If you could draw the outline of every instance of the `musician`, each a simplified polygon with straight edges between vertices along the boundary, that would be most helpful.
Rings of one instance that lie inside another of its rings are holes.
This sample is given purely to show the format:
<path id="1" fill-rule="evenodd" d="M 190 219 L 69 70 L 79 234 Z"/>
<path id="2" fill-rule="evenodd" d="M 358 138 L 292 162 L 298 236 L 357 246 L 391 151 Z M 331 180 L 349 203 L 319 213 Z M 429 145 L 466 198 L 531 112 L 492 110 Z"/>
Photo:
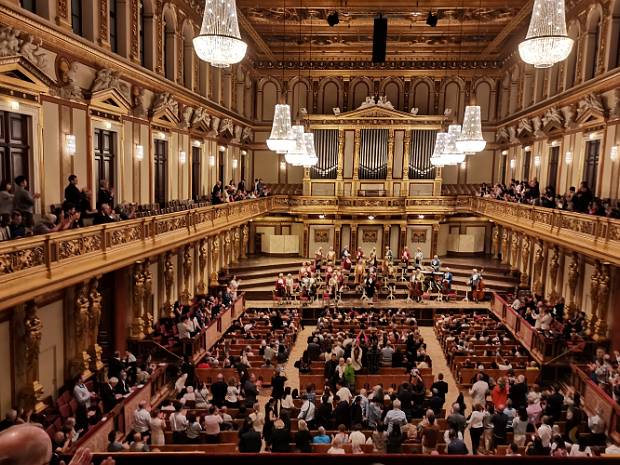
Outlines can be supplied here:
<path id="1" fill-rule="evenodd" d="M 323 248 L 319 247 L 315 253 L 315 257 L 314 262 L 315 269 L 320 271 L 323 259 Z"/>
<path id="2" fill-rule="evenodd" d="M 303 277 L 308 271 L 308 269 L 305 261 L 303 261 L 299 271 L 299 279 L 300 281 Z"/>
<path id="3" fill-rule="evenodd" d="M 409 262 L 411 258 L 410 253 L 407 247 L 405 246 L 402 253 L 401 258 L 401 260 L 403 268 L 407 269 L 409 265 Z"/>
<path id="4" fill-rule="evenodd" d="M 295 285 L 294 279 L 291 273 L 288 273 L 288 274 L 285 280 L 286 292 L 289 297 L 293 295 L 293 293 Z"/>
<path id="5" fill-rule="evenodd" d="M 441 262 L 438 256 L 439 255 L 434 255 L 433 259 L 431 261 L 431 267 L 432 267 L 434 272 L 438 272 L 440 270 Z"/>
<path id="6" fill-rule="evenodd" d="M 385 260 L 389 263 L 387 264 L 392 264 L 393 262 L 393 253 L 389 245 L 386 247 L 385 256 L 384 254 Z"/>
<path id="7" fill-rule="evenodd" d="M 373 247 L 370 253 L 369 260 L 368 262 L 369 266 L 376 268 L 377 266 L 377 254 L 376 247 Z"/>
<path id="8" fill-rule="evenodd" d="M 348 271 L 351 270 L 352 266 L 352 261 L 350 256 L 348 255 L 345 257 L 344 257 L 341 263 L 341 265 L 343 269 Z"/>
<path id="9" fill-rule="evenodd" d="M 414 255 L 415 265 L 416 267 L 420 267 L 422 266 L 422 262 L 424 258 L 423 252 L 422 251 L 420 247 L 419 246 L 416 250 L 415 257 Z"/>
<path id="10" fill-rule="evenodd" d="M 409 299 L 413 299 L 420 303 L 425 289 L 425 278 L 424 274 L 421 269 L 422 268 L 417 267 L 415 271 L 412 275 L 410 280 L 409 289 Z"/>
<path id="11" fill-rule="evenodd" d="M 443 274 L 443 275 L 442 285 L 444 292 L 450 292 L 453 279 L 453 275 L 450 270 L 449 268 L 446 268 Z"/>
<path id="12" fill-rule="evenodd" d="M 361 247 L 358 247 L 358 249 L 356 255 L 356 259 L 359 263 L 359 260 L 364 258 L 364 253 Z"/>
<path id="13" fill-rule="evenodd" d="M 329 280 L 332 276 L 334 272 L 334 269 L 332 265 L 330 264 L 328 264 L 326 268 L 325 275 L 325 277 L 326 281 L 330 281 Z"/>
<path id="14" fill-rule="evenodd" d="M 277 297 L 284 298 L 286 294 L 286 286 L 284 278 L 283 273 L 279 273 L 278 277 L 275 284 L 275 294 Z"/>
<path id="15" fill-rule="evenodd" d="M 342 252 L 341 255 L 341 259 L 344 260 L 345 258 L 350 257 L 350 253 L 348 249 L 348 247 L 344 247 Z"/>
<path id="16" fill-rule="evenodd" d="M 365 291 L 367 297 L 371 300 L 374 298 L 376 283 L 376 278 L 373 273 L 369 273 L 364 283 Z"/>
<path id="17" fill-rule="evenodd" d="M 359 258 L 356 265 L 355 269 L 354 278 L 354 282 L 356 286 L 361 285 L 365 269 L 364 262 L 363 258 Z"/>
<path id="18" fill-rule="evenodd" d="M 475 293 L 474 292 L 479 290 L 479 287 L 482 277 L 478 270 L 474 268 L 472 271 L 472 275 L 471 275 L 468 283 L 470 288 L 470 290 L 472 293 L 472 299 L 476 301 L 478 300 L 473 298 Z"/>
<path id="19" fill-rule="evenodd" d="M 326 257 L 327 259 L 327 264 L 328 264 L 335 265 L 336 253 L 333 248 L 333 247 L 330 247 Z"/>

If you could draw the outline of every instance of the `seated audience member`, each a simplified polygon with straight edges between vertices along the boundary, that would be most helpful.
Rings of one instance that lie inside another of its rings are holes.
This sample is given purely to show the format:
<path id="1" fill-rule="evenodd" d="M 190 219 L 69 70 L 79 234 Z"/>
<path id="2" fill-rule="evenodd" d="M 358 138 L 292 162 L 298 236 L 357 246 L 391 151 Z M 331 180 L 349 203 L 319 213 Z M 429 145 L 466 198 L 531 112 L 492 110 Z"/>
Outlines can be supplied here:
<path id="1" fill-rule="evenodd" d="M 11 215 L 11 220 L 9 224 L 10 237 L 13 239 L 27 236 L 26 226 L 23 220 L 23 217 L 21 212 L 17 210 L 14 210 Z"/>
<path id="2" fill-rule="evenodd" d="M 239 432 L 239 439 L 238 448 L 240 453 L 260 453 L 262 446 L 262 438 L 260 432 L 255 429 L 252 419 L 248 417 L 245 421 Z"/>
<path id="3" fill-rule="evenodd" d="M 123 432 L 119 431 L 111 431 L 108 435 L 108 443 L 107 452 L 121 452 L 129 449 L 129 444 L 123 440 L 124 436 Z"/>
<path id="4" fill-rule="evenodd" d="M 327 451 L 328 454 L 337 455 L 347 454 L 343 447 L 342 440 L 338 438 L 333 441 L 330 448 Z"/>
<path id="5" fill-rule="evenodd" d="M 449 437 L 449 441 L 447 445 L 447 453 L 450 455 L 467 455 L 469 452 L 465 443 L 460 437 L 459 439 L 459 433 L 454 429 L 450 429 L 448 437 Z"/>
<path id="6" fill-rule="evenodd" d="M 308 424 L 303 420 L 298 420 L 298 430 L 295 434 L 295 440 L 296 448 L 299 452 L 308 453 L 312 453 L 312 446 L 313 438 L 308 428 Z"/>
<path id="7" fill-rule="evenodd" d="M 285 423 L 280 419 L 279 419 L 274 422 L 274 426 L 273 430 L 271 434 L 271 451 L 277 453 L 286 453 L 291 451 L 290 444 L 291 439 L 290 436 L 290 431 L 285 427 Z"/>
<path id="8" fill-rule="evenodd" d="M 103 203 L 98 212 L 94 217 L 93 224 L 97 225 L 109 223 L 118 221 L 112 209 L 109 204 Z"/>
<path id="9" fill-rule="evenodd" d="M 331 440 L 330 436 L 326 434 L 326 429 L 322 426 L 318 428 L 318 434 L 316 434 L 313 438 L 313 443 L 316 444 L 330 444 Z"/>
<path id="10" fill-rule="evenodd" d="M 150 452 L 150 448 L 146 442 L 145 436 L 144 438 L 139 432 L 135 432 L 133 436 L 133 440 L 129 447 L 129 451 L 134 452 Z"/>

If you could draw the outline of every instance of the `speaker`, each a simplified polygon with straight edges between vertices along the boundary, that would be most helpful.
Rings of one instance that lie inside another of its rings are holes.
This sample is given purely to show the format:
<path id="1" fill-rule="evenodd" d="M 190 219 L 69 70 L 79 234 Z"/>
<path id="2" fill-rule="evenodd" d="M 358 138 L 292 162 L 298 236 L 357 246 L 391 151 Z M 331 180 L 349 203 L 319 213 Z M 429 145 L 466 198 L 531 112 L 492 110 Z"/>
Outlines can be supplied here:
<path id="1" fill-rule="evenodd" d="M 380 15 L 374 19 L 373 40 L 373 46 L 372 63 L 384 63 L 386 59 L 387 31 L 388 22 L 386 18 Z"/>

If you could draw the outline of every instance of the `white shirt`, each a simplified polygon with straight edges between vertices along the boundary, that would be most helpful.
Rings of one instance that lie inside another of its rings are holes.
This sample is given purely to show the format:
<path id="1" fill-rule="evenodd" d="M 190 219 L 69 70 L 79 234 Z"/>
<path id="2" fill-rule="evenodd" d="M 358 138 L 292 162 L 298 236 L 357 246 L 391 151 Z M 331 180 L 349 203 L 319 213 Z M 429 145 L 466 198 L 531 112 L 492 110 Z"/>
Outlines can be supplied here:
<path id="1" fill-rule="evenodd" d="M 85 406 L 88 409 L 91 405 L 91 394 L 87 387 L 83 384 L 77 384 L 74 388 L 73 394 L 78 403 Z"/>
<path id="2" fill-rule="evenodd" d="M 169 419 L 170 425 L 171 430 L 176 432 L 185 431 L 188 424 L 186 416 L 179 412 L 175 412 L 170 415 Z"/>
<path id="3" fill-rule="evenodd" d="M 355 445 L 360 446 L 366 443 L 366 438 L 364 434 L 360 431 L 354 431 L 350 433 L 349 437 L 349 441 L 354 447 L 357 446 Z"/>
<path id="4" fill-rule="evenodd" d="M 543 447 L 549 447 L 553 434 L 552 428 L 549 425 L 543 424 L 538 428 L 537 433 L 538 435 L 541 439 Z"/>
<path id="5" fill-rule="evenodd" d="M 352 398 L 352 395 L 350 391 L 347 387 L 342 387 L 337 391 L 336 395 L 343 401 L 350 402 Z"/>
<path id="6" fill-rule="evenodd" d="M 468 421 L 470 428 L 482 428 L 483 424 L 484 412 L 474 410 L 471 414 L 471 415 Z"/>
<path id="7" fill-rule="evenodd" d="M 310 422 L 314 420 L 315 411 L 316 409 L 314 404 L 308 400 L 305 400 L 300 410 L 300 412 L 298 416 L 298 419 L 303 419 L 307 422 Z"/>
<path id="8" fill-rule="evenodd" d="M 405 414 L 402 410 L 391 409 L 393 410 L 388 411 L 385 417 L 384 422 L 387 426 L 387 431 L 389 435 L 393 428 L 393 424 L 399 424 L 401 427 L 407 423 L 407 419 Z"/>
<path id="9" fill-rule="evenodd" d="M 479 380 L 473 384 L 470 390 L 470 394 L 471 394 L 474 405 L 479 404 L 484 404 L 489 387 L 488 383 L 483 380 Z"/>
<path id="10" fill-rule="evenodd" d="M 142 408 L 138 408 L 134 413 L 134 421 L 133 428 L 136 432 L 143 433 L 149 431 L 151 418 L 150 414 L 147 410 Z"/>

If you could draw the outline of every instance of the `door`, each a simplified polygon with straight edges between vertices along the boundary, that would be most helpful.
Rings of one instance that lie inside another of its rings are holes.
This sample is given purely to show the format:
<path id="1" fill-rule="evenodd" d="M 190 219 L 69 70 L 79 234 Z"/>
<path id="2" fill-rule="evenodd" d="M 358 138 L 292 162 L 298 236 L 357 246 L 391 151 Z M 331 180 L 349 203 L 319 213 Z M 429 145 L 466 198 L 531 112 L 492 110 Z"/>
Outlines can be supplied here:
<path id="1" fill-rule="evenodd" d="M 96 189 L 98 189 L 102 180 L 107 180 L 111 189 L 115 187 L 115 159 L 116 133 L 111 131 L 96 128 L 94 135 L 94 156 L 95 160 L 94 164 Z"/>
<path id="2" fill-rule="evenodd" d="M 154 186 L 155 202 L 159 204 L 160 207 L 164 207 L 166 203 L 167 199 L 168 162 L 168 142 L 165 140 L 158 140 L 160 139 L 154 141 L 154 169 L 155 173 Z"/>
<path id="3" fill-rule="evenodd" d="M 548 172 L 547 187 L 553 187 L 554 191 L 556 191 L 557 181 L 557 177 L 559 162 L 560 146 L 555 146 L 550 148 Z"/>
<path id="4" fill-rule="evenodd" d="M 584 170 L 584 180 L 594 194 L 596 191 L 596 185 L 598 169 L 600 146 L 600 140 L 593 140 L 586 143 L 585 165 Z"/>
<path id="5" fill-rule="evenodd" d="M 202 195 L 201 174 L 201 167 L 202 151 L 200 147 L 192 147 L 192 199 L 196 201 L 200 199 Z"/>
<path id="6" fill-rule="evenodd" d="M 31 181 L 29 174 L 29 155 L 31 147 L 30 132 L 30 116 L 7 112 L 0 112 L 0 180 L 14 180 L 16 176 L 24 175 Z"/>

